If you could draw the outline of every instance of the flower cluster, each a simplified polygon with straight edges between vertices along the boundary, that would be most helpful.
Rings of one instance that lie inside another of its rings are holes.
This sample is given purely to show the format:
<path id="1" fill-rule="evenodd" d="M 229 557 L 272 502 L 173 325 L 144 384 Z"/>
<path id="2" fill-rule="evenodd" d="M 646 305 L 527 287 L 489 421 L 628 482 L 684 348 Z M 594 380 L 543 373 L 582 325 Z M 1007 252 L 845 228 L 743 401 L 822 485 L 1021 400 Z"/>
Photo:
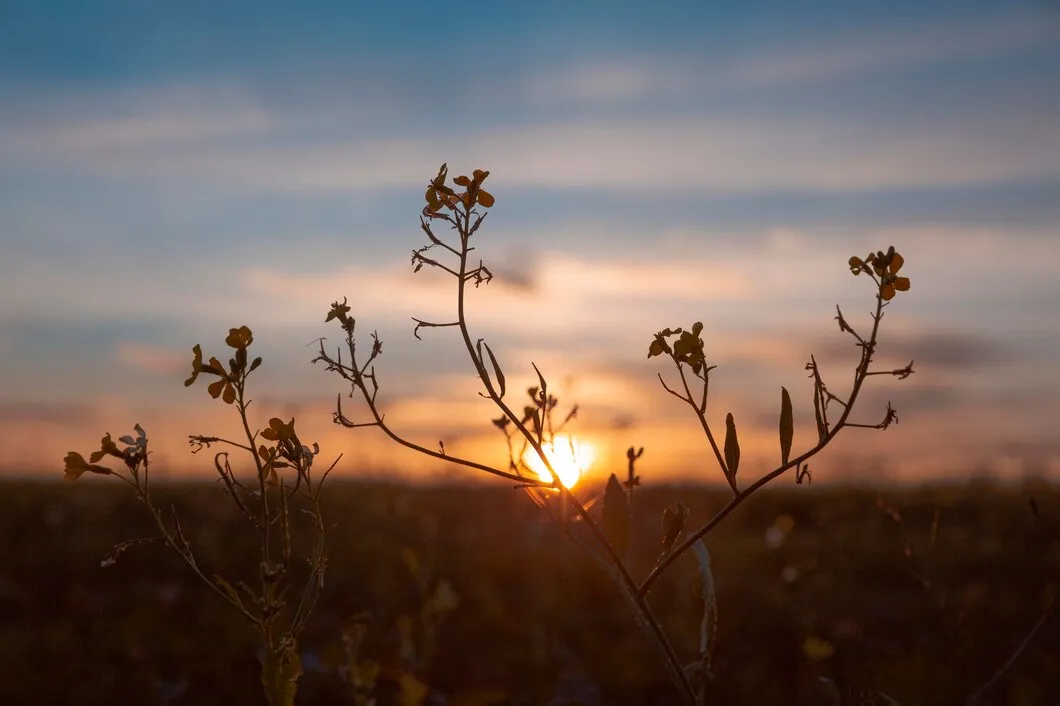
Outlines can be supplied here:
<path id="1" fill-rule="evenodd" d="M 700 322 L 695 322 L 691 330 L 675 329 L 668 328 L 653 335 L 654 339 L 649 347 L 648 358 L 660 355 L 665 353 L 671 356 L 676 363 L 689 365 L 696 375 L 705 367 L 704 343 L 700 335 L 704 325 Z M 671 348 L 667 338 L 678 334 L 679 337 Z"/>
<path id="2" fill-rule="evenodd" d="M 466 187 L 465 191 L 458 193 L 445 184 L 447 176 L 447 164 L 442 164 L 437 176 L 430 182 L 425 193 L 425 199 L 427 203 L 422 214 L 427 217 L 443 217 L 438 213 L 443 209 L 455 209 L 459 203 L 468 211 L 477 204 L 489 209 L 495 202 L 493 195 L 481 188 L 481 184 L 489 174 L 489 171 L 475 169 L 471 178 L 463 175 L 454 178 L 452 182 L 458 186 Z"/>
<path id="3" fill-rule="evenodd" d="M 853 274 L 858 275 L 862 272 L 873 274 L 878 278 L 880 290 L 879 295 L 883 300 L 888 301 L 894 297 L 897 291 L 908 291 L 910 287 L 909 277 L 897 276 L 904 263 L 904 258 L 895 250 L 894 246 L 890 246 L 887 252 L 879 251 L 875 253 L 871 253 L 864 259 L 857 257 L 851 257 L 848 263 Z"/>
<path id="4" fill-rule="evenodd" d="M 247 369 L 247 350 L 253 341 L 252 331 L 246 326 L 230 329 L 229 334 L 225 341 L 227 345 L 235 350 L 235 356 L 229 360 L 229 371 L 222 364 L 216 357 L 212 357 L 208 363 L 204 364 L 202 350 L 198 343 L 193 348 L 193 372 L 184 384 L 188 387 L 195 382 L 200 373 L 214 375 L 220 378 L 208 386 L 208 392 L 215 399 L 221 397 L 226 404 L 233 404 L 237 396 L 236 386 L 251 372 L 261 365 L 262 359 L 258 356 Z"/>
<path id="5" fill-rule="evenodd" d="M 108 433 L 101 439 L 101 448 L 91 454 L 87 462 L 80 453 L 70 451 L 65 458 L 64 478 L 69 481 L 77 480 L 82 475 L 87 472 L 103 475 L 113 475 L 114 471 L 109 468 L 96 464 L 107 455 L 119 459 L 133 471 L 147 456 L 147 440 L 146 433 L 140 425 L 136 424 L 134 428 L 137 434 L 135 438 L 129 434 L 118 439 L 126 448 L 120 449 Z"/>

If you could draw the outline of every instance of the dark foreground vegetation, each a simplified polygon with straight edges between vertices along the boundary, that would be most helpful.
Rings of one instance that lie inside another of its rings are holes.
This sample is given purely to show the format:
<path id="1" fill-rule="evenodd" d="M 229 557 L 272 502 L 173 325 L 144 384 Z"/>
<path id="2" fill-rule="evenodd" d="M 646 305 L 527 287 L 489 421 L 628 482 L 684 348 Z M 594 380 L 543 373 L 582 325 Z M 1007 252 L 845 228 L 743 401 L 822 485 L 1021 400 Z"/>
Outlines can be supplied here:
<path id="1" fill-rule="evenodd" d="M 984 486 L 881 491 L 829 488 L 820 484 L 763 492 L 710 534 L 719 615 L 709 702 L 731 704 L 829 704 L 819 677 L 885 692 L 904 705 L 963 704 L 1015 653 L 1060 585 L 1060 557 L 1054 533 L 1060 519 L 1060 489 L 1045 487 L 1006 489 Z M 381 704 L 658 704 L 671 702 L 673 686 L 609 580 L 527 497 L 508 488 L 427 488 L 335 482 L 324 495 L 330 548 L 323 594 L 300 646 L 304 671 L 299 687 L 299 704 L 354 704 L 357 689 Z M 0 704 L 263 704 L 255 634 L 171 553 L 133 545 L 112 562 L 108 558 L 117 543 L 154 534 L 148 514 L 122 486 L 0 482 Z M 256 576 L 256 547 L 220 489 L 205 484 L 156 488 L 157 505 L 175 505 L 204 572 Z M 1049 620 L 980 704 L 1060 704 L 1060 619 Z M 663 508 L 681 499 L 703 521 L 728 498 L 728 490 L 647 489 L 636 496 L 631 564 L 642 576 L 656 561 Z M 696 597 L 695 559 L 687 555 L 653 587 L 649 600 L 681 651 L 697 650 L 702 601 Z"/>

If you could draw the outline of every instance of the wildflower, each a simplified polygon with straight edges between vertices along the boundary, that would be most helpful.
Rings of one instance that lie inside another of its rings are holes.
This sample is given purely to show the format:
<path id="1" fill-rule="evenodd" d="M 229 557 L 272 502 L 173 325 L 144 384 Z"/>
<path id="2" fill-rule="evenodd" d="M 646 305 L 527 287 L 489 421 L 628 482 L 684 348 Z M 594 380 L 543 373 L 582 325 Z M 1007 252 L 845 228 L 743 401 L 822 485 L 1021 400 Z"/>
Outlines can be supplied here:
<path id="1" fill-rule="evenodd" d="M 476 202 L 487 208 L 494 206 L 495 198 L 488 192 L 481 188 L 481 185 L 490 172 L 477 169 L 473 171 L 473 178 L 470 179 L 466 176 L 459 176 L 453 179 L 455 184 L 469 188 L 466 193 L 458 195 L 464 205 L 469 208 Z"/>
<path id="2" fill-rule="evenodd" d="M 146 448 L 147 440 L 146 433 L 138 423 L 133 428 L 138 433 L 135 439 L 130 435 L 122 436 L 119 440 L 128 447 L 125 453 L 132 452 Z"/>
<path id="3" fill-rule="evenodd" d="M 65 463 L 64 478 L 69 481 L 77 480 L 85 471 L 104 475 L 114 474 L 111 469 L 99 465 L 87 463 L 83 456 L 76 452 L 69 452 L 64 459 Z"/>
<path id="4" fill-rule="evenodd" d="M 910 286 L 909 278 L 897 275 L 904 263 L 904 258 L 891 246 L 886 253 L 879 251 L 875 253 L 870 253 L 864 260 L 858 257 L 851 257 L 848 264 L 853 274 L 857 275 L 863 272 L 874 273 L 879 279 L 881 300 L 888 301 L 894 297 L 897 291 L 908 291 Z"/>
<path id="5" fill-rule="evenodd" d="M 208 365 L 203 363 L 203 356 L 200 344 L 196 344 L 193 348 L 194 359 L 193 360 L 193 370 L 191 376 L 184 382 L 185 386 L 193 385 L 199 374 L 203 372 L 224 377 L 226 374 L 222 365 L 215 357 L 211 358 Z"/>
<path id="6" fill-rule="evenodd" d="M 238 350 L 245 350 L 253 342 L 252 331 L 245 325 L 237 329 L 237 328 L 230 329 L 229 334 L 225 341 L 228 346 Z"/>
<path id="7" fill-rule="evenodd" d="M 262 437 L 271 441 L 280 441 L 289 440 L 295 438 L 294 423 L 294 418 L 288 424 L 277 418 L 271 418 L 269 421 L 269 428 L 262 431 Z"/>
<path id="8" fill-rule="evenodd" d="M 695 374 L 699 374 L 700 370 L 705 366 L 704 343 L 700 335 L 704 325 L 700 322 L 696 322 L 691 331 L 680 329 L 666 329 L 655 334 L 648 353 L 649 358 L 665 353 L 669 355 L 678 363 L 684 363 L 690 366 Z M 666 339 L 674 334 L 679 336 L 672 349 Z"/>

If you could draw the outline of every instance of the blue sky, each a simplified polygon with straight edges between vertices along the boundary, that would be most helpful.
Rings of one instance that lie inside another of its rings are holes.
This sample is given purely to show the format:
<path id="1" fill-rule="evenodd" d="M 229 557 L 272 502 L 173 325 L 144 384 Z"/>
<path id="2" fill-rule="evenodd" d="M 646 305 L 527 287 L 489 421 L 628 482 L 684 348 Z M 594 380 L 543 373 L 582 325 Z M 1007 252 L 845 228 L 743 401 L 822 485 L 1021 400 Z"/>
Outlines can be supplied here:
<path id="1" fill-rule="evenodd" d="M 441 331 L 417 343 L 408 317 L 447 312 L 446 281 L 410 272 L 407 253 L 420 243 L 417 216 L 425 183 L 444 160 L 456 174 L 486 168 L 497 200 L 479 248 L 501 277 L 472 303 L 474 331 L 496 343 L 511 378 L 530 381 L 532 359 L 582 404 L 579 432 L 599 449 L 603 474 L 629 444 L 648 445 L 645 465 L 659 477 L 710 478 L 708 448 L 688 415 L 661 390 L 644 352 L 653 331 L 702 319 L 708 335 L 708 357 L 719 363 L 712 423 L 722 425 L 727 410 L 746 420 L 748 453 L 770 459 L 777 386 L 786 385 L 809 412 L 803 364 L 811 351 L 828 352 L 838 374 L 854 364 L 831 319 L 836 304 L 865 315 L 872 297 L 845 269 L 846 258 L 893 244 L 905 255 L 914 289 L 887 315 L 882 354 L 890 361 L 918 359 L 918 375 L 902 383 L 876 380 L 868 404 L 895 403 L 902 422 L 885 433 L 851 432 L 820 465 L 834 479 L 1059 473 L 1060 287 L 1054 274 L 1060 235 L 1060 9 L 1045 2 L 497 3 L 455 12 L 427 3 L 182 3 L 178 11 L 140 2 L 5 2 L 0 7 L 0 416 L 15 440 L 0 465 L 10 471 L 52 467 L 69 448 L 91 449 L 102 433 L 145 423 L 162 463 L 177 472 L 195 467 L 180 439 L 229 418 L 208 397 L 181 387 L 193 342 L 218 350 L 228 326 L 250 325 L 264 357 L 260 413 L 294 413 L 356 472 L 437 473 L 439 468 L 390 450 L 376 435 L 340 433 L 328 424 L 337 383 L 307 363 L 329 302 L 348 294 L 361 321 L 387 341 L 382 371 L 391 418 L 412 436 L 489 456 L 498 452 L 467 361 Z"/>

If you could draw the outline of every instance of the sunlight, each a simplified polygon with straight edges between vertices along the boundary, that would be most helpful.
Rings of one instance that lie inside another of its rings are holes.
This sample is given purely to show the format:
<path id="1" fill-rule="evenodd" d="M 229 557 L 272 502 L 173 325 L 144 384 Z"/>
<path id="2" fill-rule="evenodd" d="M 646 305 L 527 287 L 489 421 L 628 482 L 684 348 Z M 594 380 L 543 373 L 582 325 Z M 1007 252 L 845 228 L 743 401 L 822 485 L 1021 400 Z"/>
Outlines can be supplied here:
<path id="1" fill-rule="evenodd" d="M 568 488 L 573 487 L 585 471 L 590 467 L 595 455 L 591 445 L 573 438 L 565 433 L 555 436 L 551 444 L 543 445 L 544 452 L 563 485 Z M 542 479 L 548 481 L 552 480 L 549 471 L 534 450 L 528 447 L 523 456 L 523 463 Z"/>

